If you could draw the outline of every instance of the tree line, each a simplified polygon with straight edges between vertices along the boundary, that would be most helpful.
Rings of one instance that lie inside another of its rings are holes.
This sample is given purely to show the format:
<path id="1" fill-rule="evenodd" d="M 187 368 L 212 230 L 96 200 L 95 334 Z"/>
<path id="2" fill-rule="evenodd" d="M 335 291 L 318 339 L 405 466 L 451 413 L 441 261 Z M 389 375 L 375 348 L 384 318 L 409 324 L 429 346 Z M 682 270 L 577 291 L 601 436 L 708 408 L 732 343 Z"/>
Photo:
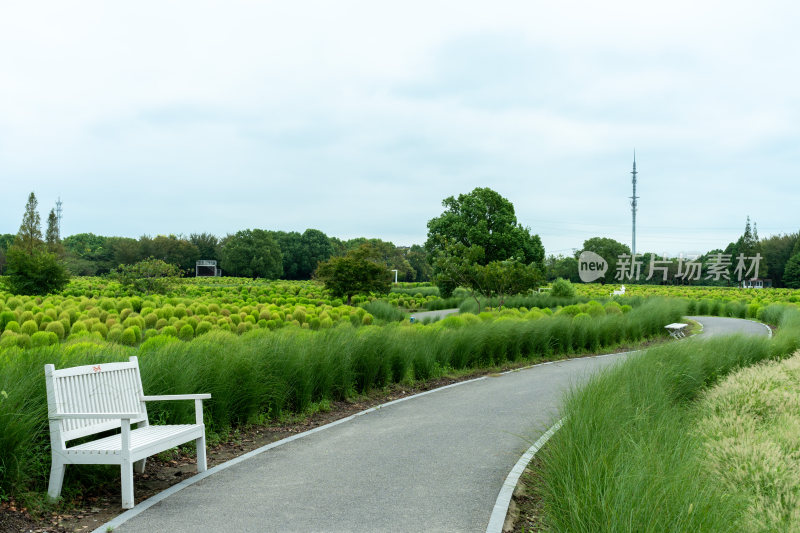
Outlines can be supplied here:
<path id="1" fill-rule="evenodd" d="M 426 260 L 426 253 L 422 246 L 399 247 L 390 242 L 377 239 L 358 238 L 343 240 L 328 236 L 318 229 L 307 229 L 303 233 L 254 229 L 247 229 L 220 238 L 208 233 L 194 233 L 188 236 L 176 235 L 143 236 L 138 239 L 82 233 L 59 239 L 53 234 L 52 242 L 56 243 L 51 251 L 58 256 L 69 273 L 76 276 L 105 275 L 122 265 L 132 265 L 149 258 L 159 259 L 169 264 L 176 265 L 184 275 L 194 275 L 196 261 L 201 260 L 216 260 L 224 275 L 258 278 L 303 280 L 311 278 L 319 263 L 366 245 L 371 259 L 384 265 L 388 270 L 397 269 L 399 281 L 429 281 L 432 269 Z M 5 272 L 8 251 L 18 236 L 13 234 L 0 234 L 0 274 Z M 47 233 L 58 232 L 54 219 Z"/>
<path id="2" fill-rule="evenodd" d="M 773 287 L 796 288 L 800 289 L 800 232 L 775 235 L 765 238 L 759 238 L 757 228 L 747 217 L 743 234 L 734 242 L 730 242 L 725 248 L 716 248 L 692 259 L 700 264 L 702 272 L 707 272 L 710 265 L 717 260 L 720 254 L 731 259 L 731 263 L 725 270 L 726 277 L 721 275 L 719 279 L 707 279 L 705 274 L 699 280 L 687 280 L 678 275 L 681 267 L 680 258 L 670 258 L 665 264 L 667 275 L 665 281 L 661 272 L 646 281 L 644 271 L 649 268 L 651 260 L 664 261 L 664 257 L 648 252 L 641 255 L 643 275 L 639 283 L 650 284 L 677 284 L 715 286 L 729 286 L 737 284 L 737 257 L 741 254 L 747 258 L 761 256 L 759 267 L 743 279 L 755 277 L 764 280 L 770 280 Z M 608 270 L 598 282 L 605 283 L 621 283 L 616 279 L 618 256 L 631 254 L 630 248 L 626 245 L 610 238 L 595 237 L 584 241 L 583 247 L 572 255 L 549 255 L 545 261 L 548 280 L 562 278 L 574 282 L 580 282 L 578 258 L 581 252 L 585 250 L 595 252 L 606 260 L 609 264 Z"/>
<path id="3" fill-rule="evenodd" d="M 349 298 L 354 287 L 387 286 L 391 270 L 396 270 L 398 281 L 433 281 L 446 297 L 458 286 L 469 288 L 476 295 L 503 295 L 526 291 L 559 278 L 579 282 L 579 250 L 572 256 L 546 256 L 540 238 L 518 222 L 511 202 L 489 188 L 476 188 L 471 192 L 443 199 L 444 212 L 428 222 L 428 234 L 425 244 L 402 248 L 381 239 L 357 238 L 343 241 L 314 228 L 301 233 L 249 228 L 220 238 L 212 234 L 142 236 L 138 239 L 81 233 L 60 239 L 54 211 L 49 212 L 46 235 L 41 234 L 35 196 L 31 193 L 21 227 L 17 234 L 0 234 L 0 273 L 9 274 L 8 258 L 14 256 L 18 269 L 27 257 L 27 268 L 55 259 L 71 275 L 104 275 L 147 260 L 161 261 L 176 267 L 184 275 L 193 275 L 198 259 L 216 260 L 225 275 L 257 278 L 302 280 L 316 277 L 332 285 L 349 286 L 337 292 Z M 746 276 L 772 280 L 773 286 L 800 288 L 800 240 L 797 232 L 759 239 L 756 225 L 748 217 L 743 234 L 724 248 L 712 250 L 695 259 L 705 271 L 720 253 L 733 259 L 724 278 L 691 280 L 678 276 L 681 263 L 677 257 L 667 260 L 651 253 L 640 254 L 643 271 L 647 269 L 651 259 L 657 259 L 666 271 L 666 281 L 661 274 L 639 283 L 670 284 L 735 285 L 735 259 L 740 253 L 749 258 L 761 255 L 759 269 Z M 595 237 L 584 241 L 582 250 L 594 251 L 610 264 L 600 282 L 617 283 L 617 257 L 631 252 L 629 246 L 609 238 Z M 371 269 L 365 262 L 377 265 L 380 269 Z"/>

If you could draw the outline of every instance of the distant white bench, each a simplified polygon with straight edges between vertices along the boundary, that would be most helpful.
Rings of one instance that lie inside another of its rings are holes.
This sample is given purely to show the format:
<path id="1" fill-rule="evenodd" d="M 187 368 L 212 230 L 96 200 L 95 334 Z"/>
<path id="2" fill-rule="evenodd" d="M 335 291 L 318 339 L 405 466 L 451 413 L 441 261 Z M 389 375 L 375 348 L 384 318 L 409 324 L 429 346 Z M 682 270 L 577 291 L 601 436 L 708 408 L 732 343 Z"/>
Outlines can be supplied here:
<path id="1" fill-rule="evenodd" d="M 623 284 L 619 290 L 616 290 L 611 293 L 612 296 L 624 295 L 625 293 L 625 287 Z"/>
<path id="2" fill-rule="evenodd" d="M 677 339 L 685 337 L 685 331 L 687 327 L 688 329 L 688 324 L 682 323 L 672 323 L 664 327 L 669 331 L 669 332 L 672 337 Z"/>
<path id="3" fill-rule="evenodd" d="M 202 404 L 202 400 L 210 398 L 210 394 L 169 395 L 165 396 L 144 396 L 137 357 L 133 356 L 128 363 L 107 363 L 56 370 L 52 364 L 45 365 L 48 408 L 52 455 L 52 462 L 48 493 L 51 500 L 60 497 L 66 464 L 116 464 L 121 466 L 122 507 L 128 509 L 134 507 L 133 468 L 140 473 L 144 472 L 146 457 L 194 440 L 197 448 L 197 472 L 203 472 L 207 469 Z M 195 424 L 149 426 L 145 402 L 164 400 L 195 400 Z M 85 437 L 117 428 L 121 428 L 121 433 L 67 447 L 67 441 Z"/>

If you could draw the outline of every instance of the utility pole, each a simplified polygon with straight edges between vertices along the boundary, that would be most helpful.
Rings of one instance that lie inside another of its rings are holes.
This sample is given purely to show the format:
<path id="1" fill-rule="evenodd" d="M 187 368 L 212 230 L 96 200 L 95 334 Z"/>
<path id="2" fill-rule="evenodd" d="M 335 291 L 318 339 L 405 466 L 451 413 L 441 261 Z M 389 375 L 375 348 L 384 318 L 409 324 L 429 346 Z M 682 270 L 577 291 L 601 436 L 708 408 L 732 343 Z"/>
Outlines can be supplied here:
<path id="1" fill-rule="evenodd" d="M 636 195 L 637 175 L 635 155 L 635 149 L 634 151 L 633 166 L 631 174 L 632 174 L 632 196 L 630 197 L 631 201 L 632 217 L 632 248 L 631 246 L 632 255 L 635 259 L 636 251 L 636 216 L 638 204 L 637 200 L 640 198 Z"/>

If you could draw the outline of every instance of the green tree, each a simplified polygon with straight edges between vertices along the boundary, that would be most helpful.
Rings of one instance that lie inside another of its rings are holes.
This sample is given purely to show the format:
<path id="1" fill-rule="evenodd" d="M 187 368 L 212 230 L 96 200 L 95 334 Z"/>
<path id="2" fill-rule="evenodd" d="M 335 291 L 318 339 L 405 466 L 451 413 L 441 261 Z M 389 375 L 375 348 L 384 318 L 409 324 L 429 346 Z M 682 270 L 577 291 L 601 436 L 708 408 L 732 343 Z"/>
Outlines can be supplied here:
<path id="1" fill-rule="evenodd" d="M 535 264 L 527 264 L 520 260 L 513 258 L 502 261 L 493 261 L 483 266 L 484 251 L 482 247 L 475 245 L 467 247 L 460 243 L 456 243 L 449 246 L 437 255 L 434 267 L 437 273 L 435 279 L 438 286 L 448 288 L 458 286 L 468 289 L 472 298 L 476 301 L 479 313 L 481 308 L 480 295 L 489 298 L 495 297 L 499 298 L 499 306 L 502 307 L 507 296 L 526 292 L 539 286 L 544 280 L 541 270 Z"/>
<path id="2" fill-rule="evenodd" d="M 154 238 L 147 236 L 143 236 L 140 240 L 140 254 L 144 257 L 153 257 L 164 261 L 170 264 L 176 265 L 185 273 L 194 272 L 196 263 L 200 256 L 198 248 L 188 240 L 182 237 L 171 234 L 167 236 L 163 235 L 159 235 Z"/>
<path id="3" fill-rule="evenodd" d="M 7 290 L 13 294 L 42 295 L 61 292 L 69 281 L 69 276 L 64 267 L 59 261 L 56 255 L 41 249 L 36 250 L 32 253 L 28 253 L 24 248 L 14 245 L 7 251 L 7 257 L 5 285 Z"/>
<path id="4" fill-rule="evenodd" d="M 140 245 L 137 239 L 125 237 L 109 237 L 107 240 L 107 245 L 112 251 L 112 255 L 114 262 L 118 265 L 126 265 L 133 264 L 142 259 Z"/>
<path id="5" fill-rule="evenodd" d="M 597 280 L 603 283 L 614 283 L 618 281 L 615 277 L 617 273 L 618 256 L 625 254 L 630 255 L 631 251 L 629 247 L 613 239 L 598 237 L 594 237 L 583 242 L 583 251 L 590 251 L 595 253 L 602 257 L 608 264 L 608 269 L 604 276 Z M 575 253 L 576 260 L 579 256 L 581 251 Z"/>
<path id="6" fill-rule="evenodd" d="M 450 244 L 460 243 L 466 247 L 479 246 L 484 250 L 483 261 L 484 265 L 494 261 L 503 261 L 516 256 L 525 264 L 533 264 L 543 270 L 544 250 L 539 236 L 530 233 L 530 229 L 522 226 L 518 223 L 512 203 L 490 188 L 476 188 L 471 193 L 446 198 L 442 203 L 446 209 L 443 214 L 428 221 L 428 237 L 424 247 L 434 256 L 441 252 Z"/>
<path id="7" fill-rule="evenodd" d="M 272 231 L 270 234 L 278 244 L 281 252 L 283 273 L 282 277 L 286 279 L 303 279 L 303 263 L 308 261 L 304 259 L 305 251 L 302 241 L 302 235 L 297 232 Z"/>
<path id="8" fill-rule="evenodd" d="M 414 271 L 414 280 L 420 282 L 426 282 L 431 280 L 433 273 L 433 269 L 428 259 L 428 254 L 422 246 L 415 244 L 410 247 L 405 253 L 405 257 L 411 267 Z"/>
<path id="9" fill-rule="evenodd" d="M 771 279 L 774 287 L 783 287 L 783 276 L 786 264 L 792 255 L 792 251 L 795 245 L 799 242 L 797 233 L 772 236 L 761 240 L 760 243 L 763 255 L 764 255 L 767 269 L 766 278 Z"/>
<path id="10" fill-rule="evenodd" d="M 121 265 L 110 273 L 110 277 L 125 286 L 145 294 L 154 293 L 163 294 L 169 291 L 172 286 L 180 275 L 179 267 L 151 257 L 131 265 Z"/>
<path id="11" fill-rule="evenodd" d="M 0 276 L 5 272 L 6 258 L 7 251 L 15 239 L 15 235 L 11 234 L 0 234 Z"/>
<path id="12" fill-rule="evenodd" d="M 459 286 L 468 289 L 472 298 L 476 301 L 480 313 L 481 305 L 479 296 L 485 292 L 483 285 L 484 279 L 479 267 L 483 262 L 485 253 L 482 247 L 475 245 L 468 247 L 461 243 L 450 243 L 436 253 L 433 266 L 434 274 L 434 281 L 444 298 L 450 297 L 454 289 Z"/>
<path id="13" fill-rule="evenodd" d="M 348 305 L 352 304 L 352 296 L 359 294 L 364 294 L 372 292 L 383 294 L 388 293 L 391 286 L 390 272 L 383 265 L 364 258 L 364 254 L 359 254 L 354 250 L 341 257 L 333 257 L 326 261 L 319 263 L 314 277 L 323 282 L 328 290 L 336 296 L 345 297 Z"/>
<path id="14" fill-rule="evenodd" d="M 214 235 L 207 233 L 193 234 L 190 234 L 189 241 L 197 247 L 199 259 L 212 260 L 218 260 L 218 253 L 219 239 Z"/>
<path id="15" fill-rule="evenodd" d="M 796 289 L 800 289 L 800 252 L 798 252 L 789 259 L 786 264 L 783 276 L 783 281 L 786 287 Z"/>
<path id="16" fill-rule="evenodd" d="M 60 237 L 57 217 L 54 210 L 52 208 L 48 217 L 48 222 L 45 237 L 45 241 L 49 252 L 61 257 L 63 256 L 65 252 Z"/>
<path id="17" fill-rule="evenodd" d="M 359 257 L 373 261 L 383 266 L 388 270 L 398 270 L 398 280 L 403 281 L 413 281 L 415 272 L 406 258 L 404 250 L 395 246 L 392 242 L 384 241 L 380 239 L 371 239 L 359 238 L 348 241 L 349 247 L 358 242 L 358 246 L 351 248 L 350 253 L 354 253 Z"/>
<path id="18" fill-rule="evenodd" d="M 300 262 L 300 271 L 301 279 L 310 279 L 316 269 L 318 264 L 329 259 L 333 254 L 333 247 L 328 236 L 320 230 L 308 228 L 301 236 L 301 245 L 304 252 Z"/>
<path id="19" fill-rule="evenodd" d="M 69 276 L 55 254 L 48 252 L 46 246 L 41 237 L 40 217 L 36 209 L 38 203 L 34 193 L 30 193 L 20 229 L 13 242 L 7 251 L 4 284 L 9 291 L 15 294 L 46 294 L 61 291 L 68 284 Z"/>
<path id="20" fill-rule="evenodd" d="M 26 205 L 22 223 L 17 234 L 14 244 L 23 250 L 26 254 L 31 255 L 43 244 L 42 237 L 40 216 L 37 210 L 38 202 L 33 192 L 31 192 Z"/>
<path id="21" fill-rule="evenodd" d="M 221 258 L 221 267 L 230 275 L 257 278 L 276 279 L 281 276 L 283 268 L 280 247 L 273 237 L 266 231 L 258 229 L 240 231 L 233 235 L 228 235 L 221 244 L 220 252 Z"/>
<path id="22" fill-rule="evenodd" d="M 758 272 L 752 272 L 746 277 L 749 279 L 755 277 L 764 279 L 767 275 L 768 269 L 768 264 L 763 254 L 755 225 L 751 227 L 751 222 L 748 215 L 746 222 L 745 228 L 743 233 L 736 242 L 729 244 L 724 253 L 731 255 L 731 265 L 729 269 L 729 276 L 732 283 L 737 283 L 739 275 L 735 272 L 738 265 L 738 258 L 741 253 L 745 259 L 745 270 L 741 273 L 743 281 L 745 278 L 745 274 L 751 263 L 750 258 L 754 258 L 759 253 L 762 257 L 761 261 L 759 265 Z"/>
<path id="23" fill-rule="evenodd" d="M 108 241 L 108 237 L 96 235 L 91 233 L 81 233 L 66 237 L 62 241 L 67 254 L 65 261 L 68 269 L 75 275 L 94 275 L 108 273 L 114 266 L 114 252 Z"/>
<path id="24" fill-rule="evenodd" d="M 570 257 L 550 255 L 546 261 L 546 277 L 548 281 L 552 281 L 558 278 L 562 278 L 574 283 L 580 282 L 578 270 L 578 262 L 576 258 Z"/>
<path id="25" fill-rule="evenodd" d="M 497 297 L 499 301 L 498 307 L 503 308 L 506 296 L 525 293 L 538 287 L 543 281 L 543 276 L 539 268 L 531 264 L 527 264 L 515 259 L 510 259 L 503 261 L 494 261 L 484 266 L 477 266 L 485 293 L 488 298 Z"/>

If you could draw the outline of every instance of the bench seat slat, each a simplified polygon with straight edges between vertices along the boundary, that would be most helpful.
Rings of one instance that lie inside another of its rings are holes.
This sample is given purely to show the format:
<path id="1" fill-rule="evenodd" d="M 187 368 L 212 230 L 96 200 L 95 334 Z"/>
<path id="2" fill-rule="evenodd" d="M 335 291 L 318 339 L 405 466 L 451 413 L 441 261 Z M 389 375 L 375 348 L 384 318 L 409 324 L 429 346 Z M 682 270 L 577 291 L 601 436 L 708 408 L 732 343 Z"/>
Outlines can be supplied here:
<path id="1" fill-rule="evenodd" d="M 131 430 L 131 450 L 135 451 L 156 442 L 175 437 L 181 437 L 185 434 L 190 434 L 198 430 L 202 431 L 202 427 L 196 425 L 189 424 L 185 425 L 151 426 Z M 121 435 L 117 434 L 94 441 L 89 442 L 71 447 L 65 450 L 67 454 L 74 453 L 102 453 L 106 452 L 119 453 L 121 449 Z"/>

